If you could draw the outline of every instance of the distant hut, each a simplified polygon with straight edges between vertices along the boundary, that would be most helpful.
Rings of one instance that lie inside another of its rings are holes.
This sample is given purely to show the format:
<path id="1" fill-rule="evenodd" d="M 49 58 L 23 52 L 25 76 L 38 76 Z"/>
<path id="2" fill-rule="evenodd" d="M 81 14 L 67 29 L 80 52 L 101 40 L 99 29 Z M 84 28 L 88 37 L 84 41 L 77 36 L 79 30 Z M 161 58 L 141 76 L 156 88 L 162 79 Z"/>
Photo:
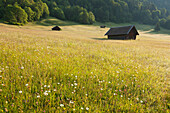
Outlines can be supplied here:
<path id="1" fill-rule="evenodd" d="M 56 26 L 51 29 L 54 30 L 60 31 L 62 29 L 58 26 Z"/>
<path id="2" fill-rule="evenodd" d="M 101 26 L 99 27 L 101 28 L 105 28 L 107 26 L 103 25 Z"/>
<path id="3" fill-rule="evenodd" d="M 140 35 L 139 34 L 135 26 L 133 25 L 130 26 L 126 26 L 118 27 L 110 28 L 110 30 L 104 35 L 108 35 L 108 39 L 125 40 L 130 39 L 131 39 L 135 40 L 136 39 L 136 35 Z"/>

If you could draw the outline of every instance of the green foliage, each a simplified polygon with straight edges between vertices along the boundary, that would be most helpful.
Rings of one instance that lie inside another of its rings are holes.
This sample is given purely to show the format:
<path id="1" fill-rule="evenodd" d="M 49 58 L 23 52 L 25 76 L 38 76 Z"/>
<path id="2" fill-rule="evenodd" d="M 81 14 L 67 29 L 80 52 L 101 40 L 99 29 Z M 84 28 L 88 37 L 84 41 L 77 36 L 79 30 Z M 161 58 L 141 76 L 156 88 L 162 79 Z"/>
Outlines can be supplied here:
<path id="1" fill-rule="evenodd" d="M 41 0 L 3 0 L 1 1 L 0 2 L 0 18 L 3 18 L 6 23 L 15 24 L 22 24 L 22 25 L 26 23 L 28 22 L 26 21 L 33 21 L 38 20 L 43 17 L 44 18 L 48 17 L 49 16 L 49 12 L 47 4 L 42 2 Z"/>
<path id="2" fill-rule="evenodd" d="M 43 13 L 42 17 L 47 18 L 48 17 L 50 13 L 48 7 L 46 3 L 43 3 Z"/>
<path id="3" fill-rule="evenodd" d="M 35 15 L 34 11 L 31 11 L 33 10 L 29 7 L 26 7 L 24 8 L 28 16 L 28 21 L 30 22 L 34 21 L 34 17 Z"/>
<path id="4" fill-rule="evenodd" d="M 89 23 L 92 24 L 95 22 L 95 17 L 93 13 L 91 12 L 89 12 Z"/>
<path id="5" fill-rule="evenodd" d="M 159 30 L 160 32 L 160 26 L 159 22 L 158 22 L 155 27 L 154 30 L 158 32 Z"/>
<path id="6" fill-rule="evenodd" d="M 164 28 L 169 29 L 170 29 L 170 15 L 168 19 L 167 17 L 167 20 L 163 26 Z"/>
<path id="7" fill-rule="evenodd" d="M 27 23 L 27 18 L 28 16 L 24 9 L 23 9 L 19 6 L 16 4 L 14 5 L 8 5 L 5 10 L 4 20 L 9 23 L 11 24 L 22 25 L 26 23 Z"/>
<path id="8" fill-rule="evenodd" d="M 64 20 L 65 19 L 65 15 L 62 9 L 58 7 L 56 7 L 52 9 L 51 12 L 51 16 Z"/>
<path id="9" fill-rule="evenodd" d="M 79 22 L 83 24 L 88 24 L 89 22 L 89 16 L 87 10 L 84 10 L 84 11 L 80 13 L 79 18 Z"/>

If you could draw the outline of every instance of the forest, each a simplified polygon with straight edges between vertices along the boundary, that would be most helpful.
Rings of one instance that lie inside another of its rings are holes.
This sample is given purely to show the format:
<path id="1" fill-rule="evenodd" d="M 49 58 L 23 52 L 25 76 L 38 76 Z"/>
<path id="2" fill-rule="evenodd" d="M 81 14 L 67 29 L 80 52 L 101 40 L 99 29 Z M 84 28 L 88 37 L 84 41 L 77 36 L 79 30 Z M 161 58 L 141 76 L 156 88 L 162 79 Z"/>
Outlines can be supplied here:
<path id="1" fill-rule="evenodd" d="M 166 0 L 1 0 L 0 3 L 0 19 L 5 21 L 3 23 L 7 23 L 19 25 L 23 25 L 27 23 L 27 22 L 31 22 L 39 20 L 42 18 L 46 18 L 46 17 L 50 16 L 58 18 L 62 20 L 68 20 L 77 22 L 83 24 L 92 24 L 96 21 L 101 22 L 109 22 L 120 23 L 137 22 L 143 24 L 147 24 L 154 25 L 159 24 L 163 27 L 167 29 L 170 29 L 170 10 L 168 6 L 170 5 L 170 1 Z"/>

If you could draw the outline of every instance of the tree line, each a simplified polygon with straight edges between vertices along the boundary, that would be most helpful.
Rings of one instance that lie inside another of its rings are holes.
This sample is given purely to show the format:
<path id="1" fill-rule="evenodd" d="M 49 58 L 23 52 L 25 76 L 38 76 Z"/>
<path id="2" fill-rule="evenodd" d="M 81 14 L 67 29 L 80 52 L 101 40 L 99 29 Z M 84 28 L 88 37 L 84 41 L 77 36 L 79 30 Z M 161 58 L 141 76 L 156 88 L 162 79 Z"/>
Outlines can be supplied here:
<path id="1" fill-rule="evenodd" d="M 84 24 L 92 24 L 96 21 L 103 22 L 112 22 L 117 23 L 132 22 L 136 22 L 144 24 L 156 25 L 158 23 L 163 27 L 169 29 L 170 29 L 170 12 L 168 8 L 163 8 L 163 6 L 159 4 L 160 0 L 105 0 L 1 0 L 0 3 L 0 18 L 3 18 L 6 22 L 14 24 L 23 24 L 32 21 L 36 21 L 40 19 L 41 18 L 45 18 L 49 16 L 55 17 L 64 20 L 69 20 L 78 22 Z M 169 2 L 168 0 L 161 0 L 161 3 L 164 3 L 166 7 Z"/>

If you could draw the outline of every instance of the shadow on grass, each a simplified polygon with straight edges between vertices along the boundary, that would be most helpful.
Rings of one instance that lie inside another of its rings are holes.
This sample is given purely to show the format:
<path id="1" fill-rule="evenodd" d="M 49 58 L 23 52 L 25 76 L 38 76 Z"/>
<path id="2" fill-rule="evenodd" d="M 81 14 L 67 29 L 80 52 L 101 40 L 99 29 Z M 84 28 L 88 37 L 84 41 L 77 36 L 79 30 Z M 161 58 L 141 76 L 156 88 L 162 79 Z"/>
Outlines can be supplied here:
<path id="1" fill-rule="evenodd" d="M 154 31 L 154 30 L 147 33 L 154 34 L 165 34 L 170 35 L 170 30 L 164 29 L 160 31 Z"/>
<path id="2" fill-rule="evenodd" d="M 110 40 L 107 38 L 92 38 L 90 39 L 99 40 Z"/>
<path id="3" fill-rule="evenodd" d="M 53 18 L 47 18 L 49 19 L 44 19 L 40 21 L 37 21 L 36 24 L 44 26 L 55 26 L 53 25 L 61 26 L 65 26 L 78 25 L 77 23 L 69 21 L 65 21 Z"/>

